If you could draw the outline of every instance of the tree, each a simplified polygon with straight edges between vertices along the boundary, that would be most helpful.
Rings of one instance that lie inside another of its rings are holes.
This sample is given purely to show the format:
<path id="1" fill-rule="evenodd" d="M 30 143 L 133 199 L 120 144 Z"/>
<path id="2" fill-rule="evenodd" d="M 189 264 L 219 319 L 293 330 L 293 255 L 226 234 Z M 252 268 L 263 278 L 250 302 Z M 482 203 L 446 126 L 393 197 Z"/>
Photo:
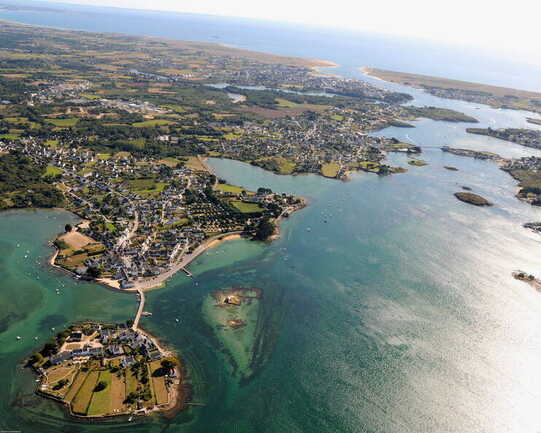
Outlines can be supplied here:
<path id="1" fill-rule="evenodd" d="M 97 278 L 101 275 L 101 271 L 95 266 L 91 266 L 87 269 L 86 273 L 89 277 L 93 278 Z"/>
<path id="2" fill-rule="evenodd" d="M 41 352 L 40 353 L 45 357 L 47 357 L 53 354 L 57 353 L 58 349 L 56 342 L 49 342 L 45 344 Z"/>
<path id="3" fill-rule="evenodd" d="M 94 390 L 94 392 L 99 392 L 103 390 L 107 387 L 107 382 L 103 381 L 99 381 L 95 387 Z"/>
<path id="4" fill-rule="evenodd" d="M 34 365 L 36 364 L 40 364 L 42 363 L 44 359 L 41 353 L 37 352 L 39 353 L 35 353 L 30 359 L 30 364 Z"/>
<path id="5" fill-rule="evenodd" d="M 66 224 L 65 227 L 65 232 L 67 233 L 71 232 L 73 228 L 71 224 Z"/>
<path id="6" fill-rule="evenodd" d="M 275 225 L 268 218 L 264 218 L 260 223 L 255 234 L 255 239 L 263 241 L 268 239 L 268 238 L 274 234 L 275 230 Z"/>
<path id="7" fill-rule="evenodd" d="M 177 364 L 178 366 L 178 360 L 172 357 L 167 357 L 169 358 L 165 358 L 161 361 L 161 365 L 163 368 L 168 370 L 175 367 Z"/>

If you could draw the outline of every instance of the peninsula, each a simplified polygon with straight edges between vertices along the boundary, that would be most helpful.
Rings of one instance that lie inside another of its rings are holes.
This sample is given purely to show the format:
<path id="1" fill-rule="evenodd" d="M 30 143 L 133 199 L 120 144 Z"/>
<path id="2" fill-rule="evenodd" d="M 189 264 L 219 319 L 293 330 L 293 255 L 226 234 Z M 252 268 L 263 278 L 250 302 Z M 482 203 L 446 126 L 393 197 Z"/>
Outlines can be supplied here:
<path id="1" fill-rule="evenodd" d="M 433 95 L 444 98 L 461 100 L 488 105 L 497 108 L 503 108 L 521 110 L 525 110 L 533 112 L 541 113 L 541 93 L 483 84 L 417 74 L 407 73 L 367 67 L 362 67 L 361 70 L 365 75 L 377 78 L 389 82 L 422 89 Z"/>
<path id="2" fill-rule="evenodd" d="M 508 128 L 494 129 L 489 127 L 487 128 L 467 128 L 466 131 L 471 134 L 484 135 L 500 139 L 500 140 L 509 141 L 523 146 L 537 149 L 541 149 L 541 131 L 539 130 L 512 128 Z"/>

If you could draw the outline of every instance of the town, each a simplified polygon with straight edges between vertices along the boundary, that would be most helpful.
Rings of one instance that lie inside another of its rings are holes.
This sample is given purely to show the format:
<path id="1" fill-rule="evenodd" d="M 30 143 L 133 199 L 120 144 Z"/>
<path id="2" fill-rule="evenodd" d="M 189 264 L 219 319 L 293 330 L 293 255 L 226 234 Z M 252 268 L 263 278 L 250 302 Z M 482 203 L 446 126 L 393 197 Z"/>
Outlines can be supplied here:
<path id="1" fill-rule="evenodd" d="M 244 235 L 264 240 L 273 235 L 276 229 L 275 223 L 304 206 L 303 200 L 288 194 L 277 194 L 266 188 L 253 192 L 226 183 L 209 172 L 199 158 L 174 159 L 136 158 L 126 152 L 114 154 L 97 154 L 85 148 L 48 147 L 32 139 L 23 139 L 1 148 L 2 152 L 21 152 L 37 164 L 47 164 L 57 187 L 64 193 L 65 207 L 84 219 L 77 227 L 70 227 L 54 242 L 58 250 L 54 263 L 83 278 L 94 279 L 117 288 L 146 288 L 161 284 L 164 278 L 183 268 L 211 242 L 229 235 Z"/>

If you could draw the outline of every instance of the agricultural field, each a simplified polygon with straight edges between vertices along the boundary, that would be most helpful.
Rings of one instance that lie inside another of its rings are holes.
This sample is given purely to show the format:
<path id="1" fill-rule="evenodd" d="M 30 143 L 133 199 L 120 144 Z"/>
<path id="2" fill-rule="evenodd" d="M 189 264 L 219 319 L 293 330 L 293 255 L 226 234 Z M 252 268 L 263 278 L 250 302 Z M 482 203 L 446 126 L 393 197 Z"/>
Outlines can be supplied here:
<path id="1" fill-rule="evenodd" d="M 227 184 L 217 184 L 215 188 L 217 190 L 229 193 L 236 194 L 241 194 L 245 189 L 241 187 L 233 185 Z"/>
<path id="2" fill-rule="evenodd" d="M 56 126 L 61 128 L 65 128 L 75 126 L 79 120 L 78 118 L 69 118 L 65 119 L 48 119 L 47 122 L 51 123 Z"/>

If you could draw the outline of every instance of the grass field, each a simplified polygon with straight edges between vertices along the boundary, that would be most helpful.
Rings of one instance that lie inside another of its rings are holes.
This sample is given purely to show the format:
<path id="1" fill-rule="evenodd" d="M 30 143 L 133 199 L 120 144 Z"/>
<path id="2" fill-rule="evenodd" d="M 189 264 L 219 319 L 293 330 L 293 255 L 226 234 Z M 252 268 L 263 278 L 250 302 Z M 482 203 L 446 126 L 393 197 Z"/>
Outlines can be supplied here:
<path id="1" fill-rule="evenodd" d="M 179 162 L 179 160 L 175 158 L 171 157 L 167 157 L 157 161 L 158 164 L 162 164 L 166 165 L 170 167 L 176 167 L 176 166 Z"/>
<path id="2" fill-rule="evenodd" d="M 0 139 L 14 140 L 20 138 L 20 134 L 16 133 L 7 133 L 5 134 L 0 134 Z"/>
<path id="3" fill-rule="evenodd" d="M 92 397 L 93 391 L 97 383 L 99 376 L 100 375 L 98 371 L 91 371 L 87 376 L 83 384 L 72 401 L 72 409 L 74 413 L 81 414 L 86 414 Z"/>
<path id="4" fill-rule="evenodd" d="M 154 120 L 149 120 L 141 122 L 133 123 L 132 126 L 137 127 L 150 127 L 157 126 L 172 125 L 177 123 L 175 122 L 164 119 L 152 119 Z"/>
<path id="5" fill-rule="evenodd" d="M 46 170 L 44 174 L 44 176 L 55 176 L 63 173 L 63 170 L 57 167 L 51 165 L 47 165 Z"/>
<path id="6" fill-rule="evenodd" d="M 110 413 L 111 399 L 111 385 L 112 377 L 111 373 L 107 370 L 100 372 L 98 382 L 104 381 L 107 385 L 106 388 L 98 392 L 92 392 L 92 398 L 90 404 L 88 408 L 87 414 L 91 416 L 100 415 Z"/>
<path id="7" fill-rule="evenodd" d="M 328 163 L 322 164 L 321 171 L 321 173 L 324 177 L 335 178 L 339 172 L 340 166 L 339 164 L 335 162 L 330 162 L 332 163 Z"/>
<path id="8" fill-rule="evenodd" d="M 299 108 L 307 110 L 317 111 L 321 111 L 329 108 L 330 107 L 326 105 L 310 104 L 299 104 L 288 100 L 283 98 L 276 98 L 276 101 L 279 107 L 290 108 Z"/>
<path id="9" fill-rule="evenodd" d="M 137 379 L 132 373 L 130 369 L 129 368 L 125 370 L 126 372 L 126 395 L 127 395 L 133 392 L 136 392 L 139 383 Z"/>
<path id="10" fill-rule="evenodd" d="M 68 118 L 66 119 L 48 119 L 47 122 L 51 123 L 58 127 L 68 127 L 75 126 L 79 120 L 78 118 Z"/>
<path id="11" fill-rule="evenodd" d="M 163 107 L 170 110 L 174 111 L 176 113 L 186 113 L 188 110 L 184 107 L 177 105 L 164 105 Z"/>
<path id="12" fill-rule="evenodd" d="M 243 213 L 252 213 L 261 212 L 263 209 L 256 203 L 248 203 L 236 200 L 232 201 L 233 206 Z"/>
<path id="13" fill-rule="evenodd" d="M 243 188 L 238 186 L 226 184 L 217 184 L 216 187 L 217 190 L 221 191 L 235 194 L 239 194 L 246 189 Z"/>

